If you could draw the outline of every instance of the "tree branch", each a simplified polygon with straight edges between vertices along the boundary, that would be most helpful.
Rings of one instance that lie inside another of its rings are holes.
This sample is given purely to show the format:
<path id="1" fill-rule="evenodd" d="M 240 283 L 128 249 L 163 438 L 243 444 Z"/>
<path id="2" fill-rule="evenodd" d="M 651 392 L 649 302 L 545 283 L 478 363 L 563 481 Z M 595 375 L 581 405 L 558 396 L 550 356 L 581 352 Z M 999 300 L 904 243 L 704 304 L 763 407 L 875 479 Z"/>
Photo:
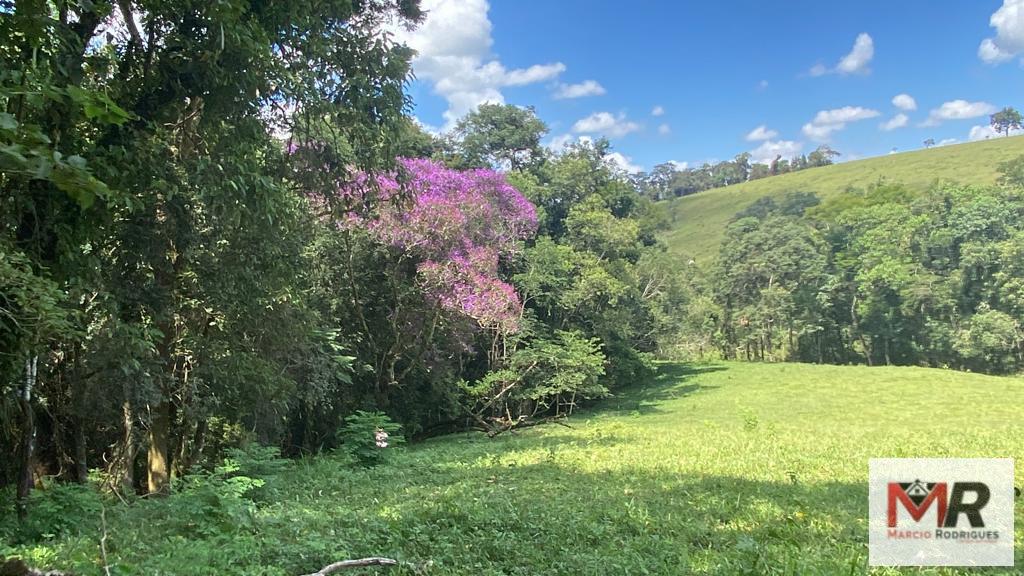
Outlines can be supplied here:
<path id="1" fill-rule="evenodd" d="M 373 566 L 395 566 L 400 565 L 398 561 L 393 559 L 380 557 L 370 557 L 360 559 L 339 561 L 326 566 L 315 572 L 303 576 L 326 576 L 338 571 L 349 568 Z"/>

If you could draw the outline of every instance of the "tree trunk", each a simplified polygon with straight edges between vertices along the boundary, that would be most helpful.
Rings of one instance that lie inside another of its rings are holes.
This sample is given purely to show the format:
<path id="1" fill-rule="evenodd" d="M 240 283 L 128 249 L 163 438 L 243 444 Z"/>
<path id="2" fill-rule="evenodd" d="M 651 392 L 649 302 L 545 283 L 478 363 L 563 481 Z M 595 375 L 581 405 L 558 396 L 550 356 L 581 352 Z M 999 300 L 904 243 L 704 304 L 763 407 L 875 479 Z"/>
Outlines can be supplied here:
<path id="1" fill-rule="evenodd" d="M 148 436 L 149 443 L 148 454 L 148 465 L 147 488 L 149 494 L 166 494 L 169 490 L 169 454 L 171 423 L 171 405 L 169 399 L 162 399 L 152 410 Z"/>
<path id="2" fill-rule="evenodd" d="M 80 415 L 75 415 L 72 430 L 74 436 L 73 441 L 74 463 L 74 478 L 75 482 L 82 484 L 86 483 L 88 479 L 87 452 L 87 443 L 85 427 L 83 420 Z"/>
<path id="3" fill-rule="evenodd" d="M 137 450 L 134 429 L 134 411 L 130 400 L 126 398 L 122 405 L 123 425 L 122 446 L 119 455 L 119 461 L 114 464 L 120 466 L 120 470 L 114 471 L 120 479 L 121 491 L 126 494 L 135 493 L 135 472 L 134 467 Z"/>
<path id="4" fill-rule="evenodd" d="M 16 507 L 19 520 L 24 520 L 27 515 L 27 500 L 34 483 L 33 468 L 36 434 L 34 413 L 31 402 L 37 376 L 37 356 L 33 356 L 31 359 L 27 359 L 25 365 L 25 380 L 18 401 L 21 413 L 21 439 L 20 444 L 21 459 L 18 477 L 16 499 Z"/>

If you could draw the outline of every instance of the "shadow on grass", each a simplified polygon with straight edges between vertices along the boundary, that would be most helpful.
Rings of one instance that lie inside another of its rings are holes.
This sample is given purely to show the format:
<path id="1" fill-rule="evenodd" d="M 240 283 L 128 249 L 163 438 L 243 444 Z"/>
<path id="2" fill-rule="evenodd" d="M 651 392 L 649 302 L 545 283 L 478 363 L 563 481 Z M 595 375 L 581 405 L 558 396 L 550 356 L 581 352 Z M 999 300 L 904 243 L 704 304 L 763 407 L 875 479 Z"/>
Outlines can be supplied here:
<path id="1" fill-rule="evenodd" d="M 355 527 L 365 544 L 347 551 L 356 556 L 382 553 L 417 563 L 432 560 L 434 574 L 860 574 L 866 570 L 865 486 L 845 483 L 801 484 L 784 480 L 768 481 L 712 475 L 670 473 L 646 468 L 623 468 L 586 472 L 556 460 L 513 465 L 481 462 L 471 466 L 454 466 L 452 462 L 436 461 L 420 471 L 418 482 L 398 490 L 380 490 L 330 504 L 358 517 L 375 519 Z M 315 529 L 330 509 L 280 509 L 281 516 L 266 519 L 271 523 L 296 523 Z M 373 485 L 384 487 L 400 483 L 400 470 L 380 470 L 381 477 Z M 317 565 L 310 561 L 289 567 L 294 571 Z M 265 556 L 267 565 L 279 565 L 284 559 Z"/>
<path id="2" fill-rule="evenodd" d="M 711 364 L 665 363 L 659 365 L 656 373 L 652 378 L 614 392 L 613 396 L 598 403 L 587 412 L 595 414 L 605 412 L 620 415 L 636 414 L 641 415 L 663 412 L 657 405 L 662 402 L 688 396 L 704 390 L 710 390 L 718 387 L 704 385 L 693 382 L 694 378 L 702 374 L 728 370 L 726 366 Z"/>

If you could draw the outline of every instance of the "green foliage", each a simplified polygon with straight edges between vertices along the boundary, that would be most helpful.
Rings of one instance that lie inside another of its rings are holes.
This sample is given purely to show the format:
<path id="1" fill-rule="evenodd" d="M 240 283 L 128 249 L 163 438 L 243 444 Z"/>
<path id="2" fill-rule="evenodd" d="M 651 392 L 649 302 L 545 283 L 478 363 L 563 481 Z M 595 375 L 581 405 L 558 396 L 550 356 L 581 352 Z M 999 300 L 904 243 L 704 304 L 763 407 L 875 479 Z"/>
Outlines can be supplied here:
<path id="1" fill-rule="evenodd" d="M 93 529 L 104 503 L 103 498 L 97 491 L 95 486 L 74 484 L 55 484 L 33 494 L 30 503 L 31 514 L 25 522 L 17 522 L 12 518 L 0 523 L 0 550 L 3 543 L 28 543 L 42 541 L 50 541 L 79 534 L 84 530 Z M 5 509 L 3 513 L 9 515 L 11 511 Z"/>
<path id="2" fill-rule="evenodd" d="M 454 130 L 450 163 L 459 168 L 473 167 L 478 168 L 488 167 L 516 171 L 528 171 L 537 169 L 546 157 L 540 143 L 549 128 L 537 117 L 533 108 L 523 108 L 508 104 L 496 104 L 484 103 L 458 121 Z"/>
<path id="3" fill-rule="evenodd" d="M 397 433 L 402 429 L 400 425 L 392 421 L 385 413 L 377 411 L 369 412 L 359 410 L 346 418 L 344 427 L 339 431 L 339 436 L 342 443 L 342 450 L 351 456 L 362 466 L 371 467 L 386 462 L 396 446 L 403 444 L 405 440 L 403 436 Z"/>
<path id="4" fill-rule="evenodd" d="M 920 195 L 895 184 L 884 184 L 817 203 L 813 195 L 787 194 L 778 200 L 765 197 L 736 215 L 727 231 L 711 284 L 697 290 L 716 302 L 714 325 L 683 322 L 701 341 L 716 340 L 725 358 L 814 361 L 819 362 L 948 366 L 994 373 L 1011 373 L 1024 367 L 1019 331 L 1021 307 L 1020 262 L 1024 199 L 1018 188 L 939 185 Z"/>
<path id="5" fill-rule="evenodd" d="M 159 468 L 149 489 L 162 491 L 168 477 L 220 459 L 224 449 L 248 440 L 283 445 L 291 455 L 330 444 L 343 416 L 365 398 L 348 399 L 366 365 L 355 358 L 353 338 L 315 293 L 311 245 L 320 222 L 304 191 L 333 188 L 357 171 L 392 168 L 397 150 L 432 153 L 432 144 L 405 116 L 412 51 L 391 41 L 381 24 L 414 25 L 424 16 L 415 0 L 299 2 L 259 5 L 242 0 L 209 3 L 101 2 L 26 2 L 0 8 L 0 225 L 0 420 L 0 452 L 19 455 L 0 464 L 0 486 L 10 482 L 25 450 L 14 443 L 38 434 L 41 449 L 33 468 L 83 482 L 89 468 L 104 466 L 109 485 L 131 493 L 146 481 L 145 461 Z M 17 412 L 8 383 L 19 383 L 26 357 L 39 358 L 39 383 Z M 46 426 L 35 427 L 32 415 L 46 412 Z M 120 33 L 109 32 L 114 21 L 126 22 Z"/>

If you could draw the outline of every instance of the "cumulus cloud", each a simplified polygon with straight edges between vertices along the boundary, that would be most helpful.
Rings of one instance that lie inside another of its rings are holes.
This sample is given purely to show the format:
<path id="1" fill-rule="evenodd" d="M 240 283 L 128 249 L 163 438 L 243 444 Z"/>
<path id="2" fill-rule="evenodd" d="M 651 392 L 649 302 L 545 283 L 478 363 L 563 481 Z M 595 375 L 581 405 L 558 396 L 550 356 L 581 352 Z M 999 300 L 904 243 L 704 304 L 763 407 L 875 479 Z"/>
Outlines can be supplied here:
<path id="1" fill-rule="evenodd" d="M 902 93 L 893 97 L 892 102 L 893 105 L 903 111 L 913 111 L 917 109 L 917 104 L 914 98 L 908 94 Z"/>
<path id="2" fill-rule="evenodd" d="M 821 125 L 830 124 L 836 124 L 856 121 L 873 118 L 880 115 L 879 111 L 856 106 L 846 106 L 841 108 L 819 111 L 814 118 L 813 123 Z"/>
<path id="3" fill-rule="evenodd" d="M 940 107 L 931 110 L 928 118 L 921 126 L 936 126 L 946 120 L 955 120 L 970 119 L 991 114 L 996 111 L 996 107 L 989 103 L 981 101 L 971 102 L 961 99 L 944 102 Z"/>
<path id="4" fill-rule="evenodd" d="M 852 51 L 842 58 L 837 66 L 837 71 L 841 74 L 867 73 L 870 72 L 868 66 L 874 55 L 874 46 L 872 37 L 866 33 L 862 33 L 857 36 Z"/>
<path id="5" fill-rule="evenodd" d="M 944 146 L 954 144 L 958 142 L 958 138 L 947 138 L 940 140 L 937 144 L 937 146 Z"/>
<path id="6" fill-rule="evenodd" d="M 759 125 L 745 136 L 747 141 L 756 141 L 769 140 L 776 137 L 779 133 L 777 131 L 769 129 L 764 125 Z"/>
<path id="7" fill-rule="evenodd" d="M 671 129 L 669 125 L 667 123 L 663 123 L 658 126 L 658 133 L 662 135 L 667 135 L 671 133 Z"/>
<path id="8" fill-rule="evenodd" d="M 807 73 L 815 77 L 831 73 L 836 73 L 841 75 L 858 74 L 866 74 L 870 73 L 869 65 L 874 55 L 874 45 L 872 37 L 866 33 L 861 33 L 856 38 L 851 51 L 840 59 L 833 70 L 821 63 L 815 64 Z"/>
<path id="9" fill-rule="evenodd" d="M 779 154 L 784 158 L 789 158 L 799 154 L 803 147 L 802 143 L 794 141 L 780 140 L 776 141 L 766 140 L 758 147 L 750 151 L 752 163 L 770 164 Z"/>
<path id="10" fill-rule="evenodd" d="M 560 84 L 554 94 L 554 99 L 572 99 L 591 96 L 598 96 L 606 93 L 606 89 L 597 82 L 593 80 L 587 80 L 577 84 Z"/>
<path id="11" fill-rule="evenodd" d="M 632 162 L 632 158 L 624 155 L 618 152 L 610 152 L 605 154 L 604 161 L 613 168 L 632 174 L 638 173 L 643 171 L 642 167 Z"/>
<path id="12" fill-rule="evenodd" d="M 847 123 L 878 117 L 881 113 L 876 110 L 861 107 L 847 106 L 841 108 L 819 111 L 811 122 L 806 124 L 801 128 L 804 135 L 813 140 L 821 142 L 829 140 L 833 132 L 844 129 Z"/>
<path id="13" fill-rule="evenodd" d="M 910 118 L 905 114 L 899 113 L 889 120 L 881 124 L 880 127 L 883 131 L 890 131 L 907 126 Z"/>
<path id="14" fill-rule="evenodd" d="M 1024 53 L 1024 0 L 1004 0 L 1003 5 L 990 16 L 990 26 L 995 29 L 996 33 L 994 37 L 984 39 L 978 47 L 978 57 L 985 62 L 991 64 L 997 64 L 1011 59 Z"/>
<path id="15" fill-rule="evenodd" d="M 593 134 L 611 137 L 621 137 L 633 132 L 640 130 L 640 125 L 634 122 L 627 120 L 624 114 L 620 114 L 616 116 L 608 112 L 597 112 L 579 120 L 573 126 L 573 131 L 577 133 Z"/>
<path id="16" fill-rule="evenodd" d="M 560 151 L 568 144 L 573 141 L 574 138 L 572 134 L 561 134 L 563 135 L 554 136 L 544 145 L 549 149 L 553 151 Z"/>
<path id="17" fill-rule="evenodd" d="M 664 115 L 665 111 L 663 107 L 659 105 L 653 108 L 651 112 L 652 117 L 653 116 L 660 116 Z"/>
<path id="18" fill-rule="evenodd" d="M 433 83 L 434 91 L 449 103 L 444 117 L 449 128 L 463 115 L 473 110 L 482 102 L 505 103 L 501 88 L 537 83 L 554 79 L 565 70 L 564 64 L 557 62 L 533 65 L 526 68 L 508 69 L 492 55 L 491 23 L 488 16 L 489 5 L 486 0 L 425 0 L 421 5 L 428 13 L 423 23 L 415 30 L 410 31 L 397 26 L 391 30 L 396 40 L 418 51 L 412 65 L 419 78 Z"/>
<path id="19" fill-rule="evenodd" d="M 968 141 L 973 141 L 984 140 L 1003 136 L 1002 132 L 997 132 L 991 125 L 985 124 L 987 125 L 976 125 L 971 128 L 968 134 Z M 1010 130 L 1009 135 L 1016 135 L 1024 133 L 1022 130 Z"/>

